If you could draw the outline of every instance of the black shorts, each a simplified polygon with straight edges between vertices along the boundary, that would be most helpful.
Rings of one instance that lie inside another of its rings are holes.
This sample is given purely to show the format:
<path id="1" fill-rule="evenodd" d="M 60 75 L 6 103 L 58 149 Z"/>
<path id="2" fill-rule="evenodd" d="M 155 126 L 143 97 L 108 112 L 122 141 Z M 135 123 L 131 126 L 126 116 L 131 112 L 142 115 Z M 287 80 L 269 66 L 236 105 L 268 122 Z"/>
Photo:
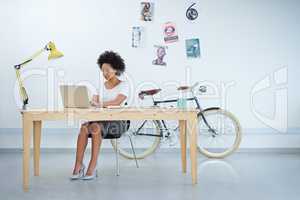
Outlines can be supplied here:
<path id="1" fill-rule="evenodd" d="M 105 121 L 91 121 L 87 122 L 87 125 L 89 125 L 93 123 L 97 123 L 99 124 L 101 128 L 101 132 L 102 138 L 107 139 L 119 138 L 122 134 L 128 130 L 130 123 L 130 121 L 128 120 L 121 120 L 107 121 L 103 120 Z M 92 134 L 90 133 L 89 132 L 88 137 L 92 137 Z"/>

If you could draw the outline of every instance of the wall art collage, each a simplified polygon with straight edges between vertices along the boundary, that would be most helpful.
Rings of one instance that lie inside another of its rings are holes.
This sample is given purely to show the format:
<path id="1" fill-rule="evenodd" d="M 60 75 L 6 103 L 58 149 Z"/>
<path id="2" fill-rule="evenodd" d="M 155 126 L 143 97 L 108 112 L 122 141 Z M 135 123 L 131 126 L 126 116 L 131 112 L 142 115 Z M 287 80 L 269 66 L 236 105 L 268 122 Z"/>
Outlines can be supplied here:
<path id="1" fill-rule="evenodd" d="M 167 51 L 169 47 L 168 44 L 178 42 L 179 38 L 177 28 L 174 22 L 169 21 L 162 24 L 162 28 L 163 36 L 162 40 L 166 45 L 159 44 L 153 45 L 154 49 L 154 53 L 155 57 L 153 58 L 152 63 L 154 65 L 167 66 L 165 59 L 166 55 L 168 54 Z M 201 56 L 200 46 L 200 42 L 199 38 L 190 38 L 185 40 L 185 50 L 187 58 L 200 58 Z M 158 5 L 153 2 L 140 2 L 140 20 L 146 22 L 150 22 L 154 20 L 155 8 Z M 132 37 L 131 48 L 140 48 L 144 46 L 143 40 L 145 40 L 145 28 L 142 26 L 132 26 Z M 196 20 L 198 17 L 197 3 L 191 2 L 186 9 L 185 17 L 186 15 L 187 20 L 192 21 Z"/>

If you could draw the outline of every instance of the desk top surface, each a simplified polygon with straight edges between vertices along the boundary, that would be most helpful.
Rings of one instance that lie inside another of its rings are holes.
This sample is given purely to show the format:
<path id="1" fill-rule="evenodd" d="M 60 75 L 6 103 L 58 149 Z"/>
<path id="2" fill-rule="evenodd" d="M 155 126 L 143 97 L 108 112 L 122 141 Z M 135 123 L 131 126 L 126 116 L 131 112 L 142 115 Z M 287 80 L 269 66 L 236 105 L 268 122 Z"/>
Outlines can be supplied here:
<path id="1" fill-rule="evenodd" d="M 187 108 L 183 109 L 170 107 L 120 107 L 100 108 L 92 107 L 90 108 L 67 108 L 54 110 L 50 109 L 42 108 L 29 108 L 25 110 L 20 110 L 21 113 L 63 113 L 74 112 L 78 113 L 85 112 L 106 112 L 104 113 L 111 112 L 160 112 L 199 112 L 199 109 L 193 108 Z"/>

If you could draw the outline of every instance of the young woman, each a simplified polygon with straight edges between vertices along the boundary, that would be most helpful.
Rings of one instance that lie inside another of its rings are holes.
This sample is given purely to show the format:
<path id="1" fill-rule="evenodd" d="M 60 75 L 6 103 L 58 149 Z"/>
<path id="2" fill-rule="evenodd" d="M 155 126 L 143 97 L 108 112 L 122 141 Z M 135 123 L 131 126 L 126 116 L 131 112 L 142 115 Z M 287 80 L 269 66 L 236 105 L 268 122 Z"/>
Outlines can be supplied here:
<path id="1" fill-rule="evenodd" d="M 97 160 L 102 139 L 107 134 L 119 134 L 125 131 L 127 125 L 126 121 L 91 121 L 81 125 L 80 132 L 78 136 L 77 143 L 76 159 L 71 179 L 74 180 L 80 179 L 85 180 L 90 180 L 96 178 L 97 174 L 96 165 L 97 167 Z M 101 107 L 123 105 L 128 95 L 129 91 L 128 83 L 125 81 L 120 81 L 119 76 L 125 71 L 125 67 L 124 60 L 116 53 L 111 51 L 107 51 L 99 56 L 97 63 L 102 72 L 103 75 L 106 80 L 104 84 L 103 95 L 101 96 L 94 95 L 91 104 L 94 106 Z M 92 141 L 91 158 L 85 174 L 85 166 L 83 163 L 84 154 L 88 141 L 89 136 Z"/>

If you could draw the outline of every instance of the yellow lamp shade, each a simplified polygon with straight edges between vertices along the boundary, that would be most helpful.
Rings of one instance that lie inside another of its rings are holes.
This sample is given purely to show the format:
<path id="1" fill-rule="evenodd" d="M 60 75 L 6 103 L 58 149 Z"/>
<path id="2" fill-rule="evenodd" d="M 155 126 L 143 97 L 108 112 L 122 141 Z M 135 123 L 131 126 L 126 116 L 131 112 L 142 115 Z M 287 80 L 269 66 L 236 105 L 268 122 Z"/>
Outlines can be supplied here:
<path id="1" fill-rule="evenodd" d="M 53 42 L 49 42 L 47 48 L 48 46 L 48 50 L 50 51 L 49 57 L 48 55 L 48 60 L 49 60 L 61 57 L 63 56 L 63 53 L 57 50 L 55 44 Z"/>

